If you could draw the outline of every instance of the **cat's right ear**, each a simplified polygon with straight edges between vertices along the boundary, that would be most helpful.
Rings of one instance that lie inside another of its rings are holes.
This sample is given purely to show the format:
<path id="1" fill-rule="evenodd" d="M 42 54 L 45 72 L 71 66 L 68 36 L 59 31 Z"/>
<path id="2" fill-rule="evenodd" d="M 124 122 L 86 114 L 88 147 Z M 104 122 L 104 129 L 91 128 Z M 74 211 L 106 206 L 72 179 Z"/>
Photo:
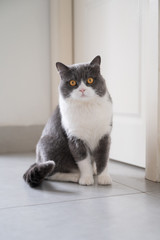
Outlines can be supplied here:
<path id="1" fill-rule="evenodd" d="M 61 72 L 65 72 L 69 70 L 69 67 L 60 62 L 57 62 L 56 65 L 56 67 L 59 73 Z"/>
<path id="2" fill-rule="evenodd" d="M 101 61 L 101 57 L 99 55 L 97 56 L 91 61 L 90 65 L 99 65 L 100 67 Z"/>

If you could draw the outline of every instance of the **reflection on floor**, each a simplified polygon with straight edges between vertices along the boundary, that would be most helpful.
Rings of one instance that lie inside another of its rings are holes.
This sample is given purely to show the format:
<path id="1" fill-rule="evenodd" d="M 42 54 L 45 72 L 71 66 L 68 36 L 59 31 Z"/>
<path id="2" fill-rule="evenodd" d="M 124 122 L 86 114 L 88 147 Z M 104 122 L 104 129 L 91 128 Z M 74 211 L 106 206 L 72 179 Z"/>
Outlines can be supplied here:
<path id="1" fill-rule="evenodd" d="M 81 186 L 77 184 L 71 183 L 52 182 L 46 181 L 37 189 L 32 189 L 23 181 L 22 176 L 25 171 L 34 161 L 34 154 L 30 153 L 26 154 L 20 154 L 0 155 L 0 239 L 5 240 L 33 240 L 37 239 L 40 240 L 50 239 L 61 240 L 95 240 L 111 240 L 137 240 L 141 239 L 150 240 L 160 240 L 160 184 L 151 182 L 144 179 L 144 170 L 140 168 L 130 166 L 112 161 L 110 163 L 110 171 L 113 181 L 112 186 Z"/>

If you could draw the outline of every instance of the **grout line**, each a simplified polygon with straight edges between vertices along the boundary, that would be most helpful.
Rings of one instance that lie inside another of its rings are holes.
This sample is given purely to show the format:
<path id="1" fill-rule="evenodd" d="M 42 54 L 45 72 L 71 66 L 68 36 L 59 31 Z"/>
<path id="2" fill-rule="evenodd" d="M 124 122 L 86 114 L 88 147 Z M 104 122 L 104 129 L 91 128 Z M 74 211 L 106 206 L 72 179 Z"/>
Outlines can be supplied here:
<path id="1" fill-rule="evenodd" d="M 63 201 L 59 201 L 44 203 L 35 204 L 25 205 L 19 206 L 15 206 L 0 208 L 0 212 L 2 210 L 12 209 L 23 208 L 28 207 L 41 206 L 45 205 L 58 204 L 64 203 L 77 202 L 89 200 L 93 200 L 109 198 L 114 197 L 120 197 L 134 195 L 139 195 L 143 193 L 141 192 L 137 192 L 139 193 L 133 193 L 123 194 L 115 195 L 105 196 L 99 197 L 95 197 L 80 199 L 67 200 Z"/>
<path id="2" fill-rule="evenodd" d="M 118 182 L 118 181 L 113 180 L 113 182 L 120 184 L 126 187 L 130 188 L 134 190 L 136 190 L 142 193 L 146 193 L 147 192 L 134 187 L 132 187 L 126 184 Z"/>

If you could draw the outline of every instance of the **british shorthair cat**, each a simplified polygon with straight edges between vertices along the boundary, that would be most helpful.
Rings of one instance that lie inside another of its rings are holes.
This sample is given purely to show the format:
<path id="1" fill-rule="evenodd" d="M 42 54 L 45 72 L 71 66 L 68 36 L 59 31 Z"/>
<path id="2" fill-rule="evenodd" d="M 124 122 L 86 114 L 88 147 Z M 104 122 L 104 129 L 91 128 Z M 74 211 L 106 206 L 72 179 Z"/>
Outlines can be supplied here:
<path id="1" fill-rule="evenodd" d="M 97 175 L 98 184 L 105 185 L 113 183 L 108 172 L 108 165 L 110 145 L 110 135 L 112 127 L 112 101 L 106 86 L 106 83 L 100 72 L 100 66 L 101 60 L 100 56 L 97 56 L 89 63 L 67 66 L 59 62 L 55 63 L 61 79 L 59 89 L 59 104 L 44 128 L 40 139 L 36 148 L 36 162 L 27 171 L 24 175 L 25 181 L 32 187 L 38 186 L 44 179 L 48 179 L 58 181 L 63 181 L 76 182 L 82 185 L 90 185 L 94 184 L 94 175 Z"/>

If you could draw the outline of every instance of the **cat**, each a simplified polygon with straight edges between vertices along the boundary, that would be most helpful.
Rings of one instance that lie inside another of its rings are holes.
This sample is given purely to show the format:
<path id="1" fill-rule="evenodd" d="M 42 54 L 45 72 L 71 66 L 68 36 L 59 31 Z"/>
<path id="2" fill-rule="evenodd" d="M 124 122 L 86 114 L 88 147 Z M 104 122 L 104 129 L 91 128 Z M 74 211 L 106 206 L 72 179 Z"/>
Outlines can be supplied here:
<path id="1" fill-rule="evenodd" d="M 32 187 L 39 186 L 44 179 L 59 181 L 75 182 L 83 185 L 90 185 L 94 184 L 94 175 L 97 175 L 98 184 L 105 185 L 111 184 L 112 180 L 108 172 L 108 164 L 111 139 L 110 135 L 112 128 L 112 100 L 106 86 L 106 83 L 100 72 L 101 56 L 97 56 L 89 63 L 76 64 L 69 66 L 67 66 L 57 61 L 56 66 L 61 79 L 59 89 L 59 104 L 44 128 L 40 139 L 36 147 L 36 161 L 26 172 L 23 177 L 26 182 Z"/>

